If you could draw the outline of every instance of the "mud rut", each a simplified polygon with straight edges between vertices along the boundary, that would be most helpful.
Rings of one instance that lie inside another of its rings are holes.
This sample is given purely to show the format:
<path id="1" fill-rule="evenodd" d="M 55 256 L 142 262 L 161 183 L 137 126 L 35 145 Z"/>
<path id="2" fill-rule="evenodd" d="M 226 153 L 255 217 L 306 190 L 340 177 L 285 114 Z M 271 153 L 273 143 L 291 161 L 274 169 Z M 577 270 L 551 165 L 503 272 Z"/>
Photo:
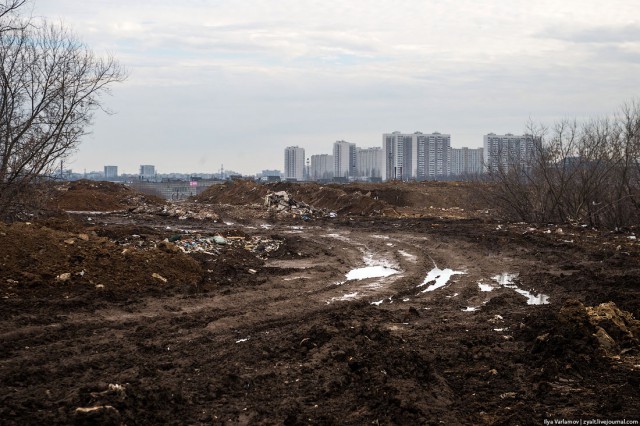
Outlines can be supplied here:
<path id="1" fill-rule="evenodd" d="M 12 371 L 3 401 L 10 409 L 7 420 L 27 409 L 34 424 L 46 421 L 57 423 L 148 424 L 253 424 L 351 424 L 392 423 L 399 424 L 440 423 L 526 424 L 556 415 L 567 417 L 598 413 L 633 414 L 637 394 L 624 397 L 630 371 L 605 369 L 611 388 L 597 390 L 598 376 L 582 381 L 572 374 L 551 380 L 527 358 L 530 348 L 522 333 L 537 334 L 523 325 L 530 316 L 545 316 L 566 290 L 530 289 L 530 283 L 519 284 L 526 290 L 549 293 L 551 305 L 530 306 L 511 289 L 498 286 L 491 278 L 502 273 L 525 273 L 532 270 L 552 272 L 558 267 L 533 256 L 519 244 L 501 248 L 477 238 L 461 238 L 424 227 L 409 230 L 400 222 L 353 226 L 347 224 L 273 224 L 265 230 L 259 224 L 190 228 L 213 232 L 236 227 L 247 233 L 274 233 L 324 248 L 309 256 L 267 260 L 263 268 L 249 279 L 203 294 L 187 294 L 108 303 L 84 299 L 77 310 L 73 304 L 56 307 L 37 301 L 33 312 L 48 312 L 48 321 L 3 334 L 3 341 L 19 342 L 10 349 L 14 356 L 2 359 L 2 369 Z M 465 273 L 452 276 L 445 286 L 429 292 L 418 286 L 435 266 Z M 375 265 L 393 268 L 399 272 L 388 277 L 346 281 L 345 275 L 353 269 Z M 105 224 L 122 224 L 123 218 L 106 215 L 95 219 Z M 473 233 L 477 225 L 469 224 L 456 231 Z M 479 283 L 494 284 L 491 292 L 480 291 Z M 171 223 L 175 230 L 185 224 Z M 94 411 L 77 411 L 86 406 Z"/>
<path id="2" fill-rule="evenodd" d="M 469 244 L 441 242 L 436 236 L 414 235 L 399 229 L 377 233 L 373 230 L 350 230 L 299 225 L 293 226 L 263 225 L 269 232 L 296 236 L 325 246 L 332 256 L 286 260 L 268 260 L 264 266 L 268 269 L 279 269 L 286 272 L 270 277 L 258 287 L 250 287 L 200 300 L 184 299 L 171 304 L 165 300 L 147 302 L 145 306 L 135 313 L 111 308 L 97 311 L 89 317 L 84 315 L 67 317 L 69 321 L 119 322 L 149 320 L 158 317 L 174 317 L 177 313 L 197 316 L 202 311 L 217 310 L 219 317 L 206 326 L 205 330 L 234 340 L 240 329 L 251 329 L 270 322 L 278 324 L 285 322 L 297 323 L 313 313 L 340 308 L 343 304 L 356 301 L 364 301 L 385 309 L 406 309 L 410 306 L 430 311 L 435 305 L 440 310 L 449 308 L 453 312 L 470 307 L 479 308 L 496 294 L 479 291 L 478 282 L 491 283 L 496 290 L 501 290 L 492 277 L 505 273 L 517 273 L 520 269 L 534 267 L 535 262 L 517 261 L 511 257 L 486 254 Z M 444 287 L 425 293 L 427 286 L 418 287 L 425 279 L 428 272 L 436 267 L 442 269 L 449 268 L 463 273 L 451 277 Z M 390 276 L 348 280 L 345 275 L 351 270 L 376 265 L 394 269 L 396 273 Z M 188 228 L 192 231 L 215 233 L 215 228 Z M 244 231 L 255 231 L 256 227 L 248 226 Z"/>

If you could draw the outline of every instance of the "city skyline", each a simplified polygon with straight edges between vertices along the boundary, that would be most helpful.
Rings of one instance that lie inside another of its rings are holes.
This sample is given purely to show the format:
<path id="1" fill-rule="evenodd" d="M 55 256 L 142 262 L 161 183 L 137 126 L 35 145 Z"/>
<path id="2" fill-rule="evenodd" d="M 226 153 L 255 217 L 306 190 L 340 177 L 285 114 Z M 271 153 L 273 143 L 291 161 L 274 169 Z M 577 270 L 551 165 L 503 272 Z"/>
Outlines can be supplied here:
<path id="1" fill-rule="evenodd" d="M 637 96 L 640 79 L 640 25 L 635 19 L 637 4 L 629 0 L 596 1 L 484 2 L 482 9 L 469 0 L 455 2 L 374 0 L 370 2 L 263 0 L 202 2 L 63 0 L 31 1 L 31 13 L 66 25 L 97 54 L 112 53 L 129 71 L 129 80 L 113 88 L 113 96 L 103 101 L 116 115 L 97 114 L 91 132 L 67 163 L 74 170 L 101 170 L 104 164 L 120 162 L 120 170 L 134 172 L 142 160 L 162 170 L 216 172 L 220 165 L 250 175 L 264 168 L 281 168 L 281 151 L 285 146 L 305 145 L 308 156 L 323 152 L 326 142 L 344 139 L 362 146 L 375 146 L 380 134 L 390 129 L 422 129 L 451 132 L 452 148 L 481 146 L 480 136 L 491 131 L 524 133 L 528 119 L 551 125 L 554 121 L 568 117 L 580 120 L 612 114 L 620 104 Z"/>

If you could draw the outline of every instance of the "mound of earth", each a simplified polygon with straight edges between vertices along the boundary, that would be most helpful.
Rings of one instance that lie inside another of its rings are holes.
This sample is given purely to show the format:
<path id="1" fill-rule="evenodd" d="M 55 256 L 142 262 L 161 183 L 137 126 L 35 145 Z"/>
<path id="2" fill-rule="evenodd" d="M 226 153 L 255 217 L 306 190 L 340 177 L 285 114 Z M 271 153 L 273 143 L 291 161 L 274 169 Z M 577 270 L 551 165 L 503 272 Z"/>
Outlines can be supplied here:
<path id="1" fill-rule="evenodd" d="M 157 206 L 166 203 L 161 198 L 140 193 L 122 184 L 99 181 L 81 180 L 56 184 L 47 201 L 48 208 L 72 211 L 112 211 L 128 209 L 144 205 L 150 205 Z"/>
<path id="2" fill-rule="evenodd" d="M 209 187 L 202 193 L 192 198 L 194 201 L 211 204 L 226 204 L 235 205 L 262 204 L 266 195 L 270 192 L 269 186 L 256 183 L 250 180 L 233 180 L 220 185 L 213 185 Z"/>
<path id="3" fill-rule="evenodd" d="M 413 214 L 463 217 L 474 211 L 491 209 L 491 205 L 481 197 L 477 183 L 455 182 L 410 182 L 330 184 L 323 185 L 313 182 L 296 183 L 286 182 L 262 184 L 246 180 L 239 180 L 211 187 L 194 199 L 199 202 L 214 204 L 243 205 L 252 204 L 262 204 L 269 193 L 284 191 L 296 201 L 305 203 L 316 209 L 324 209 L 347 215 L 374 216 L 399 216 Z"/>
<path id="4" fill-rule="evenodd" d="M 172 250 L 166 247 L 139 247 L 134 244 L 118 244 L 107 238 L 99 236 L 95 231 L 81 230 L 74 232 L 56 230 L 35 224 L 18 222 L 10 225 L 0 224 L 0 251 L 2 255 L 0 273 L 3 295 L 10 298 L 12 294 L 40 294 L 47 293 L 53 297 L 61 294 L 72 295 L 88 291 L 127 294 L 156 289 L 159 294 L 177 288 L 187 288 L 201 281 L 203 273 L 199 264 L 176 247 Z"/>

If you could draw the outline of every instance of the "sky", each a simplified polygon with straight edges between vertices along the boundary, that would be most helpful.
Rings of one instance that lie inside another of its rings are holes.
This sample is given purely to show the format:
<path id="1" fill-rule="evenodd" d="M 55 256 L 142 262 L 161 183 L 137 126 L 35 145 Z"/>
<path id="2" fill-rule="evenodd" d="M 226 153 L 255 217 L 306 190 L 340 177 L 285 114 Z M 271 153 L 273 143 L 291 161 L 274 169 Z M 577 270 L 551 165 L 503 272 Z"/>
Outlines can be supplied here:
<path id="1" fill-rule="evenodd" d="M 31 0 L 31 14 L 62 22 L 99 55 L 113 54 L 128 71 L 128 80 L 113 87 L 103 104 L 115 114 L 96 113 L 94 126 L 66 165 L 76 172 L 102 170 L 104 165 L 118 165 L 120 173 L 137 173 L 140 164 L 154 164 L 158 173 L 179 172 L 214 173 L 223 168 L 251 175 L 266 169 L 284 169 L 284 147 L 296 145 L 305 148 L 306 156 L 331 152 L 334 141 L 346 140 L 360 147 L 382 146 L 382 134 L 394 131 L 451 133 L 451 147 L 481 147 L 484 133 L 523 133 L 529 120 L 546 124 L 565 118 L 590 119 L 613 113 L 621 104 L 640 97 L 640 6 L 636 0 L 482 0 L 135 0 Z"/>

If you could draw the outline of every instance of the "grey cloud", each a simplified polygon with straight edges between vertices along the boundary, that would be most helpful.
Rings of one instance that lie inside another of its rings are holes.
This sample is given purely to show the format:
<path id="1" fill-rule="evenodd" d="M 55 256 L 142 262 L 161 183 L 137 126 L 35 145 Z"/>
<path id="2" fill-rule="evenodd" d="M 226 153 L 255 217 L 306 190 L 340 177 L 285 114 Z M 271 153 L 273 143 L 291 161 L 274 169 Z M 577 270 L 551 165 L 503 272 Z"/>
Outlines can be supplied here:
<path id="1" fill-rule="evenodd" d="M 640 24 L 633 24 L 629 25 L 616 27 L 609 27 L 601 26 L 583 29 L 566 30 L 562 28 L 554 27 L 549 27 L 545 30 L 535 35 L 539 38 L 545 38 L 554 39 L 576 43 L 602 43 L 611 44 L 633 42 L 640 42 Z"/>

